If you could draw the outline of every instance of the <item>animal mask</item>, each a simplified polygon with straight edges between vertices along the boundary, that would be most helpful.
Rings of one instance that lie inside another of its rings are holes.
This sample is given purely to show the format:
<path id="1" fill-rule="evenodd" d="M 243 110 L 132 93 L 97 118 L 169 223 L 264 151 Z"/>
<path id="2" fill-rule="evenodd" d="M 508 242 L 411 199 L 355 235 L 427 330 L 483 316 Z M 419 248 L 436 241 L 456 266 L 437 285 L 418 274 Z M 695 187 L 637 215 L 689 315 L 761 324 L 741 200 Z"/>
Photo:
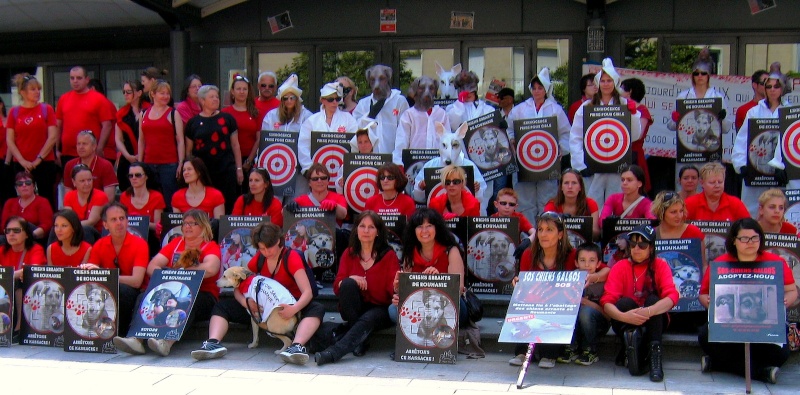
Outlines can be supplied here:
<path id="1" fill-rule="evenodd" d="M 467 123 L 465 122 L 454 132 L 446 131 L 444 125 L 439 122 L 435 122 L 435 129 L 441 143 L 439 147 L 440 158 L 445 165 L 455 164 L 453 165 L 461 165 L 463 162 L 464 156 L 462 148 L 463 144 L 463 140 L 468 129 Z"/>
<path id="2" fill-rule="evenodd" d="M 443 68 L 438 62 L 435 62 L 436 73 L 439 80 L 440 91 L 438 97 L 443 99 L 456 98 L 458 93 L 454 84 L 456 77 L 462 70 L 461 63 L 455 65 L 448 71 Z"/>
<path id="3" fill-rule="evenodd" d="M 411 84 L 411 88 L 415 95 L 415 102 L 414 107 L 420 111 L 427 111 L 434 107 L 434 98 L 436 95 L 439 88 L 439 83 L 435 80 L 426 76 L 422 76 L 415 79 Z"/>
<path id="4" fill-rule="evenodd" d="M 380 100 L 388 97 L 391 91 L 390 84 L 389 86 L 392 76 L 392 69 L 387 66 L 378 64 L 371 67 L 366 70 L 366 78 L 371 90 L 374 100 Z"/>

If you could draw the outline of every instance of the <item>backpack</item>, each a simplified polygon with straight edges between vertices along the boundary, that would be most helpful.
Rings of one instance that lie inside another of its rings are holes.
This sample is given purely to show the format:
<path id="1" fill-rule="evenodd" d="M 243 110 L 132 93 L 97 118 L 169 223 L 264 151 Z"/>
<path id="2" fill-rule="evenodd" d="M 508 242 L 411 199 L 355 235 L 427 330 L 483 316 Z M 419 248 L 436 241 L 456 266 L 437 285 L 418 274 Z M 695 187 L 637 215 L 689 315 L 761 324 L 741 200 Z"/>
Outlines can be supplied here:
<path id="1" fill-rule="evenodd" d="M 289 272 L 288 263 L 289 256 L 292 251 L 296 251 L 300 258 L 309 281 L 313 297 L 316 298 L 319 294 L 319 290 L 316 284 L 316 278 L 312 269 L 308 264 L 302 252 L 289 248 L 285 248 L 281 261 L 287 263 L 280 263 L 283 267 L 287 275 L 291 278 L 294 276 Z M 266 260 L 263 254 L 259 253 L 257 264 L 257 274 L 260 275 Z"/>
<path id="2" fill-rule="evenodd" d="M 43 119 L 46 125 L 47 121 L 47 104 L 43 102 L 41 103 L 40 104 L 41 112 Z M 19 113 L 19 110 L 20 106 L 15 106 L 12 110 L 12 117 L 17 118 Z"/>

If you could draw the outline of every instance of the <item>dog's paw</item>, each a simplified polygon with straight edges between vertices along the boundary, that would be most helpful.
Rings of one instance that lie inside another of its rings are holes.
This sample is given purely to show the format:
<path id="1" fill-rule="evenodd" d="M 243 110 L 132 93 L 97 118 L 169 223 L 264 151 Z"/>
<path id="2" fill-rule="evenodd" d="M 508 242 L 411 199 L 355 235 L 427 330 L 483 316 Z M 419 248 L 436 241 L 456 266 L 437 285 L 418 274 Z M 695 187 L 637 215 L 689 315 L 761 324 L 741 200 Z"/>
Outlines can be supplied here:
<path id="1" fill-rule="evenodd" d="M 250 349 L 253 349 L 258 347 L 259 343 L 257 342 L 251 342 L 253 343 L 249 343 L 247 347 Z"/>
<path id="2" fill-rule="evenodd" d="M 413 312 L 410 316 L 410 320 L 412 324 L 419 322 L 422 320 L 420 315 L 419 312 Z"/>

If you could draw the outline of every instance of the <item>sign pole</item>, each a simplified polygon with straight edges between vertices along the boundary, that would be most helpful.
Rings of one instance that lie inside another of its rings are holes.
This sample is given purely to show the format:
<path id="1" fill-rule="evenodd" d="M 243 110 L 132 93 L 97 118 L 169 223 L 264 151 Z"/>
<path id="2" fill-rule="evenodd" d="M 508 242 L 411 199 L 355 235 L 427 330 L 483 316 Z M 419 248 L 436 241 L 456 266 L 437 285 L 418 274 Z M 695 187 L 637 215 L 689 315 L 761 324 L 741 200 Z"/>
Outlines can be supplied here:
<path id="1" fill-rule="evenodd" d="M 750 343 L 746 342 L 744 345 L 744 349 L 745 355 L 744 354 L 745 362 L 745 374 L 746 394 L 751 394 L 752 375 L 751 374 L 751 354 Z"/>
<path id="2" fill-rule="evenodd" d="M 529 364 L 532 355 L 535 347 L 535 343 L 529 343 L 522 366 L 521 366 L 519 374 L 517 381 L 517 389 L 523 389 L 523 383 Z"/>

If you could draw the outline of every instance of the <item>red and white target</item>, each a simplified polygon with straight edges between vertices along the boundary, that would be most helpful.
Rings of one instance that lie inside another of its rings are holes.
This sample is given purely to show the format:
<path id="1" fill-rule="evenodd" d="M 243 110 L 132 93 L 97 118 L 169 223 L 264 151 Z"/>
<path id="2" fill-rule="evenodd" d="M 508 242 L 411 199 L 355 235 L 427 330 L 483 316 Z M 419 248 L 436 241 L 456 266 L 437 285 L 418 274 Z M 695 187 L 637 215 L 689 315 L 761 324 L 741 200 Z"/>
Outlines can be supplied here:
<path id="1" fill-rule="evenodd" d="M 326 167 L 331 176 L 329 180 L 329 187 L 334 189 L 336 180 L 340 177 L 344 159 L 344 155 L 347 151 L 344 147 L 334 144 L 330 144 L 321 147 L 316 151 L 312 160 L 315 163 L 319 163 Z"/>
<path id="2" fill-rule="evenodd" d="M 558 143 L 552 134 L 541 130 L 534 130 L 524 135 L 517 145 L 517 156 L 521 165 L 530 172 L 540 172 L 545 171 L 555 164 L 558 157 Z"/>
<path id="3" fill-rule="evenodd" d="M 269 174 L 274 186 L 281 186 L 289 182 L 293 177 L 298 164 L 298 160 L 294 151 L 288 145 L 277 143 L 269 146 L 269 148 L 262 151 L 257 161 L 257 167 L 265 168 Z"/>
<path id="4" fill-rule="evenodd" d="M 800 145 L 800 121 L 796 121 L 789 126 L 784 133 L 782 141 L 782 153 L 784 161 L 795 167 L 800 167 Z"/>
<path id="5" fill-rule="evenodd" d="M 444 187 L 440 181 L 431 191 L 431 192 L 428 197 L 427 203 L 430 205 L 431 200 L 439 196 L 446 194 L 446 191 Z"/>
<path id="6" fill-rule="evenodd" d="M 602 164 L 612 164 L 617 162 L 623 158 L 627 152 L 630 146 L 630 136 L 628 131 L 624 124 L 618 120 L 611 118 L 602 118 L 592 123 L 586 131 L 584 137 L 584 144 L 586 153 L 595 161 Z"/>
<path id="7" fill-rule="evenodd" d="M 348 203 L 353 210 L 360 213 L 365 210 L 366 201 L 377 193 L 378 189 L 376 182 L 377 169 L 373 168 L 360 168 L 348 175 L 345 184 L 345 197 Z"/>

